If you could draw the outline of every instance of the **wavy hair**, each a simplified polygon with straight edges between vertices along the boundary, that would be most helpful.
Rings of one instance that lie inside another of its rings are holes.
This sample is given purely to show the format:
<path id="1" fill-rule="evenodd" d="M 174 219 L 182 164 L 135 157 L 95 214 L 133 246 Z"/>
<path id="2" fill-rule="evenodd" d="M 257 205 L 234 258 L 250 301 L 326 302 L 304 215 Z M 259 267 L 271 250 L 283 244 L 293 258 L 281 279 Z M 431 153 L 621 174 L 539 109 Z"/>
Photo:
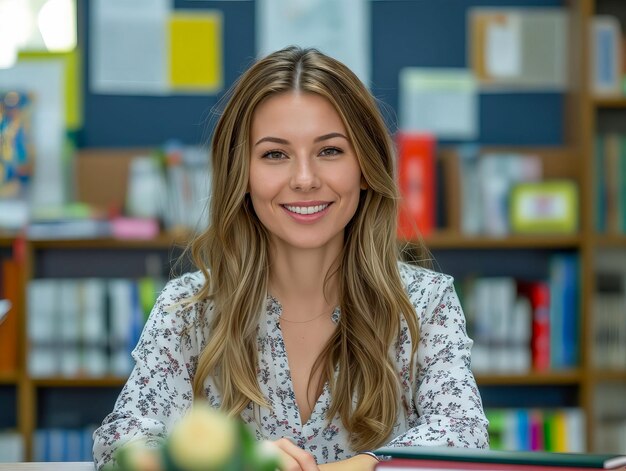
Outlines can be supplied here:
<path id="1" fill-rule="evenodd" d="M 264 100 L 278 93 L 297 91 L 321 95 L 330 101 L 343 120 L 368 188 L 362 191 L 356 213 L 345 229 L 343 252 L 326 280 L 338 271 L 341 316 L 335 331 L 315 363 L 313 371 L 321 371 L 321 383 L 329 382 L 332 400 L 327 419 L 339 415 L 350 436 L 352 449 L 359 451 L 372 449 L 383 444 L 390 437 L 400 406 L 400 376 L 390 356 L 396 346 L 404 318 L 412 340 L 412 359 L 417 351 L 418 327 L 415 313 L 402 284 L 397 263 L 401 255 L 396 238 L 396 223 L 399 197 L 394 175 L 394 153 L 392 141 L 372 95 L 346 66 L 314 49 L 288 47 L 260 59 L 247 70 L 231 88 L 228 100 L 215 128 L 212 141 L 212 191 L 209 227 L 194 239 L 189 248 L 194 263 L 204 274 L 206 281 L 193 300 L 210 299 L 213 303 L 211 335 L 199 358 L 193 384 L 195 397 L 204 397 L 204 382 L 208 376 L 214 377 L 222 394 L 222 408 L 233 415 L 238 415 L 251 404 L 269 407 L 257 381 L 257 356 L 256 329 L 266 301 L 269 260 L 269 234 L 257 217 L 246 194 L 249 176 L 250 133 L 254 110 Z"/>

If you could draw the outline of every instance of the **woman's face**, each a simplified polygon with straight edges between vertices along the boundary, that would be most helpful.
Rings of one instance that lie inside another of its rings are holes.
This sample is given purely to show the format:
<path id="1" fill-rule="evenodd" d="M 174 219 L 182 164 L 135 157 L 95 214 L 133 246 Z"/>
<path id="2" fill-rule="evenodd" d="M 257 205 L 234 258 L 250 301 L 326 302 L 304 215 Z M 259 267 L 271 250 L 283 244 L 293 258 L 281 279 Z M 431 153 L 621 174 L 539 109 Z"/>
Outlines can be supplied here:
<path id="1" fill-rule="evenodd" d="M 308 249 L 320 248 L 331 245 L 341 247 L 343 243 L 344 229 L 356 212 L 362 183 L 361 171 L 352 145 L 348 138 L 348 134 L 338 113 L 326 98 L 312 93 L 289 92 L 275 95 L 265 100 L 255 110 L 252 121 L 249 190 L 252 203 L 257 216 L 268 231 L 277 247 Z"/>

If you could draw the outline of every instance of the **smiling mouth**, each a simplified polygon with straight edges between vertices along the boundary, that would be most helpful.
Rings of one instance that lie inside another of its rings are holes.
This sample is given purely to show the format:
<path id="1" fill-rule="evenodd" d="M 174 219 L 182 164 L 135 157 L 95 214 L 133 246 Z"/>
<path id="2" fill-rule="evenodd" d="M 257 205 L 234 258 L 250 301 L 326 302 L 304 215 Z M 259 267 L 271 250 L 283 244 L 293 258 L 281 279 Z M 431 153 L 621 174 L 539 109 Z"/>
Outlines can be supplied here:
<path id="1" fill-rule="evenodd" d="M 282 206 L 289 211 L 296 214 L 307 215 L 315 214 L 320 212 L 326 209 L 331 203 L 327 203 L 327 204 L 312 206 L 305 207 L 301 206 L 283 205 Z"/>

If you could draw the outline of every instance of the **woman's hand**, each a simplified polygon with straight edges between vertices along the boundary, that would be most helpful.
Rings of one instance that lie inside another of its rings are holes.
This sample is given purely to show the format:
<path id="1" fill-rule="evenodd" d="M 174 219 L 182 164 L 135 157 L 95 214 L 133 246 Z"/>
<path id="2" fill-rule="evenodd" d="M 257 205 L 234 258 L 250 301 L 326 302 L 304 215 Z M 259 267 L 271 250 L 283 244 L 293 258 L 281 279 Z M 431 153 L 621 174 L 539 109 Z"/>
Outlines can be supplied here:
<path id="1" fill-rule="evenodd" d="M 275 441 L 269 442 L 277 449 L 280 456 L 281 467 L 280 468 L 281 471 L 320 471 L 320 470 L 313 455 L 302 449 L 296 445 L 288 438 L 282 438 Z"/>

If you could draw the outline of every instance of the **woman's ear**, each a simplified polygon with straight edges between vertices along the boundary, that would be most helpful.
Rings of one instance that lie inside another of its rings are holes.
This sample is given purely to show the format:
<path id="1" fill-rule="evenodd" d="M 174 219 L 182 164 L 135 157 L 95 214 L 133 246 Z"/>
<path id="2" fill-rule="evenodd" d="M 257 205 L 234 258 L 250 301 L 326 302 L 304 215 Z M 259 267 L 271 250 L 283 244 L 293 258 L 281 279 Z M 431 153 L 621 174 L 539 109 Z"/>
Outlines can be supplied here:
<path id="1" fill-rule="evenodd" d="M 363 175 L 361 177 L 360 189 L 362 190 L 366 190 L 369 189 L 369 186 L 368 186 L 366 181 Z"/>

